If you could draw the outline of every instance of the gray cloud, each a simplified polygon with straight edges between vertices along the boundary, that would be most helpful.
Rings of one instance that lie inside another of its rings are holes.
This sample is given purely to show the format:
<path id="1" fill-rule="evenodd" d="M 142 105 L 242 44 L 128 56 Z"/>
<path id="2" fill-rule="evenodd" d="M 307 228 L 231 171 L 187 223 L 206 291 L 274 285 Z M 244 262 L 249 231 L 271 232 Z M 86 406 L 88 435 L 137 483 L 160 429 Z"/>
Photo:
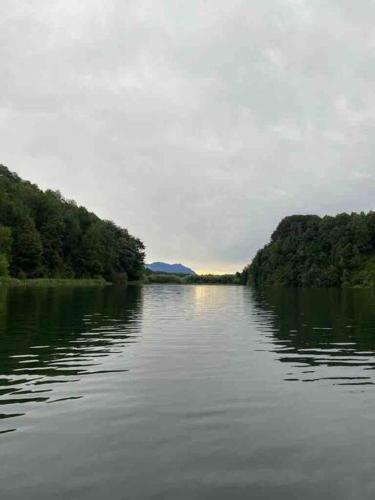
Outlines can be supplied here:
<path id="1" fill-rule="evenodd" d="M 239 270 L 267 240 L 280 218 L 291 213 L 331 213 L 372 209 L 375 191 L 373 131 L 375 126 L 375 95 L 372 88 L 375 74 L 375 5 L 367 0 L 356 6 L 350 0 L 253 0 L 215 0 L 180 2 L 173 0 L 81 0 L 2 0 L 0 7 L 0 128 L 1 162 L 45 188 L 52 187 L 127 228 L 146 242 L 149 260 L 181 261 L 198 269 Z"/>

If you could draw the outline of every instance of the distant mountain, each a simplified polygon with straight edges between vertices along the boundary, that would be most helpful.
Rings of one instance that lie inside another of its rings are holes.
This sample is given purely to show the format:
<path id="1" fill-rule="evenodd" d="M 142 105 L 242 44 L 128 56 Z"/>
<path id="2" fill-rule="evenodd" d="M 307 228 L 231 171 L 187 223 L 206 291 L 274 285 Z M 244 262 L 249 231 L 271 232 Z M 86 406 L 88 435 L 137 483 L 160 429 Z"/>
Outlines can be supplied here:
<path id="1" fill-rule="evenodd" d="M 181 264 L 171 264 L 160 262 L 155 262 L 151 264 L 146 264 L 146 268 L 154 272 L 165 273 L 176 273 L 190 275 L 196 275 L 196 273 L 191 269 Z"/>

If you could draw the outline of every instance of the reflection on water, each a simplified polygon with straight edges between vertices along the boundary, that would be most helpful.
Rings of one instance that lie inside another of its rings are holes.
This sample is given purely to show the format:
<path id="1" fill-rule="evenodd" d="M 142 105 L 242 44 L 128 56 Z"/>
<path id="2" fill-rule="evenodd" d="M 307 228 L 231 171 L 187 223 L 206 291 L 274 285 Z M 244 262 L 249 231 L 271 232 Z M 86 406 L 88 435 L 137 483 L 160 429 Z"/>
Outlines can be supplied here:
<path id="1" fill-rule="evenodd" d="M 375 355 L 375 290 L 355 289 L 326 289 L 322 290 L 316 289 L 303 290 L 297 289 L 270 288 L 261 290 L 253 289 L 251 298 L 256 308 L 255 318 L 260 330 L 264 332 L 270 343 L 262 348 L 276 353 L 278 361 L 291 365 L 285 380 L 292 381 L 314 382 L 326 380 L 335 385 L 358 385 L 365 386 L 374 384 Z"/>
<path id="2" fill-rule="evenodd" d="M 153 318 L 157 318 L 158 323 L 151 321 L 156 334 L 167 320 L 180 321 L 181 332 L 198 319 L 197 329 L 206 333 L 201 342 L 210 342 L 210 358 L 206 369 L 223 355 L 215 345 L 215 333 L 220 342 L 231 343 L 231 349 L 238 349 L 239 360 L 243 343 L 239 342 L 236 348 L 227 321 L 244 323 L 244 317 L 261 334 L 251 348 L 255 351 L 273 353 L 277 361 L 288 364 L 283 380 L 289 382 L 322 382 L 340 386 L 370 386 L 374 384 L 375 354 L 375 290 L 341 290 L 337 289 L 317 290 L 283 289 L 236 289 L 236 303 L 233 302 L 233 288 L 201 286 L 184 287 L 174 286 L 156 286 L 148 288 L 149 305 L 154 307 Z M 106 365 L 105 360 L 110 356 L 121 355 L 130 344 L 136 342 L 140 332 L 144 289 L 137 287 L 115 287 L 102 289 L 0 289 L 0 423 L 0 434 L 17 428 L 14 418 L 25 414 L 38 403 L 53 403 L 85 397 L 84 388 L 74 391 L 74 383 L 86 376 L 127 371 L 126 362 Z M 66 391 L 57 391 L 59 385 L 70 383 Z M 223 328 L 226 332 L 224 336 L 218 334 Z M 238 311 L 243 301 L 245 309 Z M 184 350 L 192 348 L 184 343 Z M 241 325 L 241 331 L 246 332 L 246 327 Z"/>
<path id="3" fill-rule="evenodd" d="M 373 397 L 375 357 L 375 292 L 370 290 L 258 290 L 237 286 L 186 286 L 173 284 L 101 289 L 13 289 L 0 291 L 0 412 L 0 499 L 12 500 L 39 499 L 101 500 L 105 498 L 144 500 L 228 500 L 256 499 L 279 500 L 373 499 L 375 495 L 374 465 L 375 401 Z"/>
<path id="4" fill-rule="evenodd" d="M 120 353 L 127 345 L 136 340 L 141 308 L 141 289 L 134 287 L 127 288 L 83 289 L 78 288 L 62 289 L 0 288 L 0 419 L 7 419 L 23 415 L 37 403 L 49 403 L 82 398 L 82 394 L 66 394 L 61 398 L 54 397 L 58 384 L 74 383 L 89 375 L 104 374 L 113 370 L 103 370 L 103 358 Z M 0 433 L 15 430 L 14 421 L 9 429 L 7 425 L 0 426 Z M 115 371 L 127 371 L 125 368 Z"/>

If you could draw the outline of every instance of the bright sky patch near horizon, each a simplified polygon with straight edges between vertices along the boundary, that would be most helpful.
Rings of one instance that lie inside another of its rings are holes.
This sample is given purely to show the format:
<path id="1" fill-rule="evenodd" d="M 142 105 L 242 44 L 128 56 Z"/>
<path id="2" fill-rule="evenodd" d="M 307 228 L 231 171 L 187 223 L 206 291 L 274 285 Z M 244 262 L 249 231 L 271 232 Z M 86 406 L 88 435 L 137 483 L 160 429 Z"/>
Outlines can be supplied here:
<path id="1" fill-rule="evenodd" d="M 174 0 L 2 0 L 0 4 L 0 135 L 1 163 L 44 188 L 58 189 L 67 197 L 126 228 L 146 243 L 148 261 L 181 262 L 197 270 L 227 272 L 241 269 L 268 240 L 281 217 L 296 213 L 330 214 L 374 209 L 375 47 L 375 3 L 371 0 L 356 3 L 351 0 L 214 0 L 181 2 Z"/>

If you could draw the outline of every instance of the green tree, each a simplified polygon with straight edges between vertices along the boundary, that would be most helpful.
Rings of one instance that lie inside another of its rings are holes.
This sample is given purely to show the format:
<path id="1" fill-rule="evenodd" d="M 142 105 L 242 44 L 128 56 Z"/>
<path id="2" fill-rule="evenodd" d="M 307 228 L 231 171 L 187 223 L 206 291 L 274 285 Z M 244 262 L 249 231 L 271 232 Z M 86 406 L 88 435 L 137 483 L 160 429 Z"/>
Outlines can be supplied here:
<path id="1" fill-rule="evenodd" d="M 327 216 L 321 218 L 314 215 L 298 215 L 287 217 L 281 221 L 279 225 L 272 235 L 270 243 L 258 252 L 250 265 L 244 271 L 247 281 L 257 285 L 275 285 L 312 287 L 333 286 L 375 286 L 375 278 L 373 272 L 373 264 L 375 257 L 375 215 L 373 211 L 366 214 L 340 214 L 335 217 Z"/>
<path id="2" fill-rule="evenodd" d="M 0 253 L 6 255 L 8 258 L 11 252 L 12 242 L 12 232 L 10 228 L 5 226 L 0 226 Z"/>
<path id="3" fill-rule="evenodd" d="M 103 221 L 94 214 L 72 201 L 66 201 L 58 191 L 42 191 L 35 185 L 23 180 L 16 174 L 0 164 L 0 254 L 5 255 L 9 263 L 10 275 L 15 276 L 40 277 L 94 277 L 101 276 L 109 280 L 138 279 L 144 271 L 144 247 L 142 242 L 130 235 L 126 229 L 120 228 L 110 221 Z"/>

